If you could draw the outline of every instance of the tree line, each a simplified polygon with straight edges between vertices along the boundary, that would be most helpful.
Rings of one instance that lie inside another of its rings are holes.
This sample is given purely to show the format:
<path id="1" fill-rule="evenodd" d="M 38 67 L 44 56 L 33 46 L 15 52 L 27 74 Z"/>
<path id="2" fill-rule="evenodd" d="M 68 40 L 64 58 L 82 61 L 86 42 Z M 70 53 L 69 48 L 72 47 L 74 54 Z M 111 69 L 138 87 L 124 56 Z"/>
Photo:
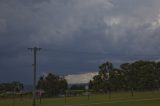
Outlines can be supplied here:
<path id="1" fill-rule="evenodd" d="M 133 91 L 137 91 L 152 90 L 159 89 L 160 87 L 160 62 L 150 61 L 144 61 L 140 60 L 132 63 L 127 63 L 121 64 L 119 68 L 114 68 L 112 63 L 108 62 L 104 63 L 103 64 L 99 66 L 99 71 L 98 75 L 94 76 L 93 79 L 94 80 L 91 80 L 89 84 L 89 88 L 94 90 L 98 92 L 99 91 L 107 92 L 114 91 L 132 91 L 132 95 L 133 95 Z"/>
<path id="2" fill-rule="evenodd" d="M 155 90 L 158 90 L 160 87 L 160 62 L 150 61 L 145 61 L 139 60 L 141 61 L 136 61 L 132 63 L 124 63 L 119 66 L 119 68 L 115 68 L 111 62 L 106 62 L 100 65 L 98 75 L 94 76 L 92 80 L 89 83 L 89 88 L 91 91 L 102 92 L 119 91 L 131 91 L 133 96 L 133 91 Z M 45 91 L 45 93 L 48 97 L 51 96 L 56 96 L 60 94 L 64 94 L 65 92 L 68 88 L 68 84 L 65 78 L 54 74 L 50 73 L 46 76 L 41 76 L 38 81 L 37 85 L 37 89 L 41 89 Z M 23 90 L 23 84 L 19 82 L 13 82 L 11 83 L 1 83 L 0 86 L 0 93 L 10 91 L 19 91 Z M 74 86 L 70 88 L 71 90 L 84 89 L 84 87 L 80 86 Z"/>
<path id="3" fill-rule="evenodd" d="M 23 90 L 24 86 L 23 83 L 16 81 L 14 81 L 10 83 L 0 83 L 0 93 L 7 92 L 12 92 L 10 91 L 14 92 L 12 91 L 16 92 L 15 91 L 17 92 Z"/>

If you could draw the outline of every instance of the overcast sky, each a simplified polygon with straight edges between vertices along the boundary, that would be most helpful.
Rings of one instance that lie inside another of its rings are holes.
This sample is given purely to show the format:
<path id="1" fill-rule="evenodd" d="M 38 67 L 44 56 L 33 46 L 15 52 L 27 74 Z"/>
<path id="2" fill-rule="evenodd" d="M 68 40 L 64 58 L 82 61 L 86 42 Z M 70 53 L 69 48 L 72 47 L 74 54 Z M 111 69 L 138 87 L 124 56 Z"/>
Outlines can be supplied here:
<path id="1" fill-rule="evenodd" d="M 26 49 L 35 46 L 43 48 L 38 54 L 38 76 L 51 72 L 57 74 L 63 75 L 80 73 L 94 71 L 92 72 L 98 71 L 98 66 L 105 61 L 110 61 L 116 66 L 122 63 L 141 59 L 148 60 L 159 60 L 160 48 L 160 0 L 0 0 L 0 82 L 19 81 L 26 83 L 32 83 L 32 67 L 33 59 L 32 52 Z"/>

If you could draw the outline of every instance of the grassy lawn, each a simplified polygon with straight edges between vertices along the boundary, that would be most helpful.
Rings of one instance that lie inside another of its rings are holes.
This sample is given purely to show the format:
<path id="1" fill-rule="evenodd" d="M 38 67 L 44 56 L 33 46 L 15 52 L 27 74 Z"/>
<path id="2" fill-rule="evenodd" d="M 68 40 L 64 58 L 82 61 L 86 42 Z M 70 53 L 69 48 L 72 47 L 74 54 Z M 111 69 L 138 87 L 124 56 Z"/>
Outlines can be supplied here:
<path id="1" fill-rule="evenodd" d="M 42 99 L 42 103 L 40 104 L 38 99 L 37 101 L 37 106 L 160 106 L 160 92 L 136 92 L 133 97 L 132 97 L 130 93 L 112 93 L 111 96 L 110 96 L 106 94 L 99 94 L 93 95 L 88 97 L 88 96 L 71 97 L 67 97 L 66 99 L 66 103 L 65 104 L 65 99 L 64 97 L 58 98 L 56 98 Z M 0 106 L 13 106 L 13 102 L 14 103 L 14 106 L 32 106 L 32 102 L 31 98 L 29 99 L 25 99 L 24 97 L 21 101 L 19 98 L 17 98 L 13 101 L 13 99 L 11 98 L 9 99 L 0 99 Z"/>

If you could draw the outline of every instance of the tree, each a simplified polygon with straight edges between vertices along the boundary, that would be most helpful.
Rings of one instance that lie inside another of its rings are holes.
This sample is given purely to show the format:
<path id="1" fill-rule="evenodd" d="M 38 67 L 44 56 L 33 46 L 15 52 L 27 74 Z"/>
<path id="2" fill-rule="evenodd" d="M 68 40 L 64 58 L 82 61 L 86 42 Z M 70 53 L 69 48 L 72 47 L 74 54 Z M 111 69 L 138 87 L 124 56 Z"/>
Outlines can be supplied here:
<path id="1" fill-rule="evenodd" d="M 93 77 L 93 81 L 92 79 L 89 84 L 89 88 L 94 90 L 98 92 L 101 88 L 102 90 L 102 79 L 100 75 L 96 75 Z"/>
<path id="2" fill-rule="evenodd" d="M 37 85 L 37 89 L 43 89 L 46 93 L 48 96 L 56 96 L 61 93 L 64 93 L 67 88 L 68 85 L 66 80 L 64 78 L 57 75 L 56 75 L 49 73 L 46 77 L 42 76 L 40 78 Z"/>
<path id="3" fill-rule="evenodd" d="M 104 63 L 103 64 L 99 66 L 100 71 L 99 72 L 100 77 L 101 75 L 102 80 L 109 80 L 109 73 L 113 68 L 113 67 L 112 63 L 108 62 Z"/>
<path id="4" fill-rule="evenodd" d="M 12 87 L 13 85 L 13 89 L 16 91 L 22 91 L 24 87 L 23 84 L 18 81 L 13 81 L 11 84 Z"/>
<path id="5" fill-rule="evenodd" d="M 92 81 L 90 81 L 90 88 L 95 89 L 93 90 L 100 91 L 101 90 L 105 92 L 109 91 L 110 87 L 109 78 L 109 74 L 111 70 L 112 72 L 113 67 L 112 63 L 108 62 L 105 63 L 103 63 L 103 64 L 99 66 L 100 71 L 99 69 L 99 74 L 95 76 L 94 76 Z"/>

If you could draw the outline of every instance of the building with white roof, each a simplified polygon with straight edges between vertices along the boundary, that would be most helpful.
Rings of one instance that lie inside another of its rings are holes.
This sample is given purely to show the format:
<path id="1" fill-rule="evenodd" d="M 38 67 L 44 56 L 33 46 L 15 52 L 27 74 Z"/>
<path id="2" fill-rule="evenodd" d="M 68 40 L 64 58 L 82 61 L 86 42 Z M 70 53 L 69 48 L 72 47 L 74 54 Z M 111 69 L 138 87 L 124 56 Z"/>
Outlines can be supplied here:
<path id="1" fill-rule="evenodd" d="M 95 75 L 98 75 L 98 72 L 87 72 L 89 73 L 78 74 L 74 74 L 65 76 L 66 81 L 67 79 L 68 84 L 88 84 L 90 80 L 92 80 Z"/>

